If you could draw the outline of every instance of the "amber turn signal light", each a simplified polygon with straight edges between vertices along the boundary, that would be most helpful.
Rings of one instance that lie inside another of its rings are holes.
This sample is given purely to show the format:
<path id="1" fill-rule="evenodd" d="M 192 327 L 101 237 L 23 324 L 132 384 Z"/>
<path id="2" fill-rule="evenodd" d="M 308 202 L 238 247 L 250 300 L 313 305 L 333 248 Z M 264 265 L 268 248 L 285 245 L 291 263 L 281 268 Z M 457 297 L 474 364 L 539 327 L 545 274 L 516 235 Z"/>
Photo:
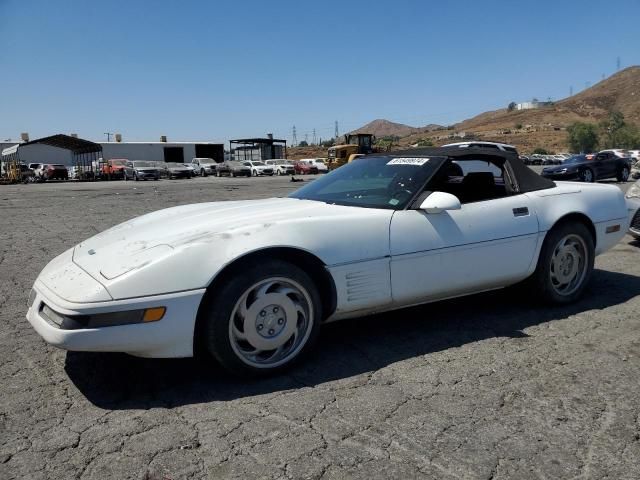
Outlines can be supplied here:
<path id="1" fill-rule="evenodd" d="M 162 319 L 166 311 L 166 307 L 157 307 L 151 308 L 145 310 L 143 318 L 143 322 L 151 322 L 158 321 Z"/>

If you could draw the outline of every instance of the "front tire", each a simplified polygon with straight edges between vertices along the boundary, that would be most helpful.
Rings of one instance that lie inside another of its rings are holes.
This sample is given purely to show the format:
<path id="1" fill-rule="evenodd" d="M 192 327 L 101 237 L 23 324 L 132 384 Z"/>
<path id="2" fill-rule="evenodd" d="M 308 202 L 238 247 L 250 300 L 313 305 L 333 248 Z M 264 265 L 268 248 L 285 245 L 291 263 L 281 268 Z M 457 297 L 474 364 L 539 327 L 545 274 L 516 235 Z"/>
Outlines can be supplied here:
<path id="1" fill-rule="evenodd" d="M 237 374 L 255 376 L 269 375 L 290 367 L 310 349 L 318 335 L 322 313 L 319 294 L 311 278 L 302 270 L 293 264 L 278 260 L 271 260 L 254 266 L 229 280 L 204 302 L 202 337 L 205 349 L 226 369 Z"/>
<path id="2" fill-rule="evenodd" d="M 582 170 L 579 175 L 581 180 L 588 183 L 593 183 L 595 180 L 595 176 L 593 172 L 590 168 L 585 168 L 587 169 Z"/>
<path id="3" fill-rule="evenodd" d="M 537 267 L 531 279 L 535 290 L 543 301 L 549 303 L 564 304 L 576 301 L 581 295 L 590 278 L 593 269 L 595 255 L 592 235 L 585 225 L 579 222 L 568 222 L 553 228 L 546 236 L 540 254 Z"/>

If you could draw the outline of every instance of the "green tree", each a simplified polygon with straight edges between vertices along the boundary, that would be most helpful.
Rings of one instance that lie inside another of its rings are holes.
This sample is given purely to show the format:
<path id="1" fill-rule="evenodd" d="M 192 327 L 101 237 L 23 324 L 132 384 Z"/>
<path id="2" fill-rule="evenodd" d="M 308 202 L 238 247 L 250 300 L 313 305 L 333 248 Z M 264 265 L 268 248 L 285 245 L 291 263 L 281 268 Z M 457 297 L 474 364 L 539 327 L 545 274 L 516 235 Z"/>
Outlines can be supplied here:
<path id="1" fill-rule="evenodd" d="M 624 115 L 620 112 L 615 111 L 610 113 L 608 117 L 599 123 L 602 135 L 602 146 L 605 148 L 626 148 L 622 145 L 625 144 L 634 143 L 634 137 L 637 136 L 637 131 L 633 126 L 627 125 L 624 119 Z"/>
<path id="2" fill-rule="evenodd" d="M 597 128 L 595 125 L 582 122 L 576 122 L 568 127 L 567 128 L 567 139 L 570 149 L 575 152 L 585 153 L 594 151 L 597 147 L 599 142 Z"/>
<path id="3" fill-rule="evenodd" d="M 433 142 L 431 140 L 427 139 L 420 139 L 416 142 L 416 146 L 419 147 L 429 147 L 433 146 Z"/>
<path id="4" fill-rule="evenodd" d="M 520 123 L 516 123 L 514 126 L 515 129 L 518 130 L 522 129 L 523 127 L 524 126 Z"/>
<path id="5" fill-rule="evenodd" d="M 325 148 L 331 147 L 335 145 L 335 141 L 334 139 L 330 139 L 322 142 L 321 145 L 323 147 L 327 147 Z"/>
<path id="6" fill-rule="evenodd" d="M 300 141 L 298 144 L 299 147 L 306 147 L 308 146 L 308 142 L 303 140 L 304 141 Z"/>
<path id="7" fill-rule="evenodd" d="M 507 109 L 508 107 L 508 111 L 513 111 L 516 107 L 516 103 L 512 101 L 512 102 L 509 103 Z"/>

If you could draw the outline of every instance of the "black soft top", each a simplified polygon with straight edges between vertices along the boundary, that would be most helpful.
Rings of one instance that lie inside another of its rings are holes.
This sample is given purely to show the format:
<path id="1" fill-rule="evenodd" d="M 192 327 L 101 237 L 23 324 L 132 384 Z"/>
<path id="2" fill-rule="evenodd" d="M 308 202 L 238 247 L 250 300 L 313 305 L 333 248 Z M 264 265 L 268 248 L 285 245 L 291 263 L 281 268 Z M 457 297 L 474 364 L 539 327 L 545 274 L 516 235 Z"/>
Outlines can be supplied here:
<path id="1" fill-rule="evenodd" d="M 451 160 L 485 160 L 505 169 L 516 184 L 512 186 L 514 191 L 522 193 L 552 188 L 556 186 L 554 182 L 539 175 L 524 164 L 515 153 L 488 148 L 478 147 L 463 147 L 453 146 L 451 147 L 427 148 L 416 148 L 386 153 L 385 156 L 398 157 L 445 157 Z"/>

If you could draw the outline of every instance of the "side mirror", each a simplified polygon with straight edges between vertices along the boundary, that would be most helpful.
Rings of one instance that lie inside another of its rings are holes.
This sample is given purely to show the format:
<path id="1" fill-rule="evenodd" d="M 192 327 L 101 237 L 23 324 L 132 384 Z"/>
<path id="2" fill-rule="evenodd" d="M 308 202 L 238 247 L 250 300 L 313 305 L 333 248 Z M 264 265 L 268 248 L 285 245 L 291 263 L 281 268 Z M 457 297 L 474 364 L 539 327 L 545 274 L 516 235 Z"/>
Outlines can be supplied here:
<path id="1" fill-rule="evenodd" d="M 460 200 L 455 196 L 449 193 L 436 191 L 429 195 L 422 203 L 419 208 L 429 214 L 437 214 L 449 210 L 461 210 L 461 205 Z"/>

